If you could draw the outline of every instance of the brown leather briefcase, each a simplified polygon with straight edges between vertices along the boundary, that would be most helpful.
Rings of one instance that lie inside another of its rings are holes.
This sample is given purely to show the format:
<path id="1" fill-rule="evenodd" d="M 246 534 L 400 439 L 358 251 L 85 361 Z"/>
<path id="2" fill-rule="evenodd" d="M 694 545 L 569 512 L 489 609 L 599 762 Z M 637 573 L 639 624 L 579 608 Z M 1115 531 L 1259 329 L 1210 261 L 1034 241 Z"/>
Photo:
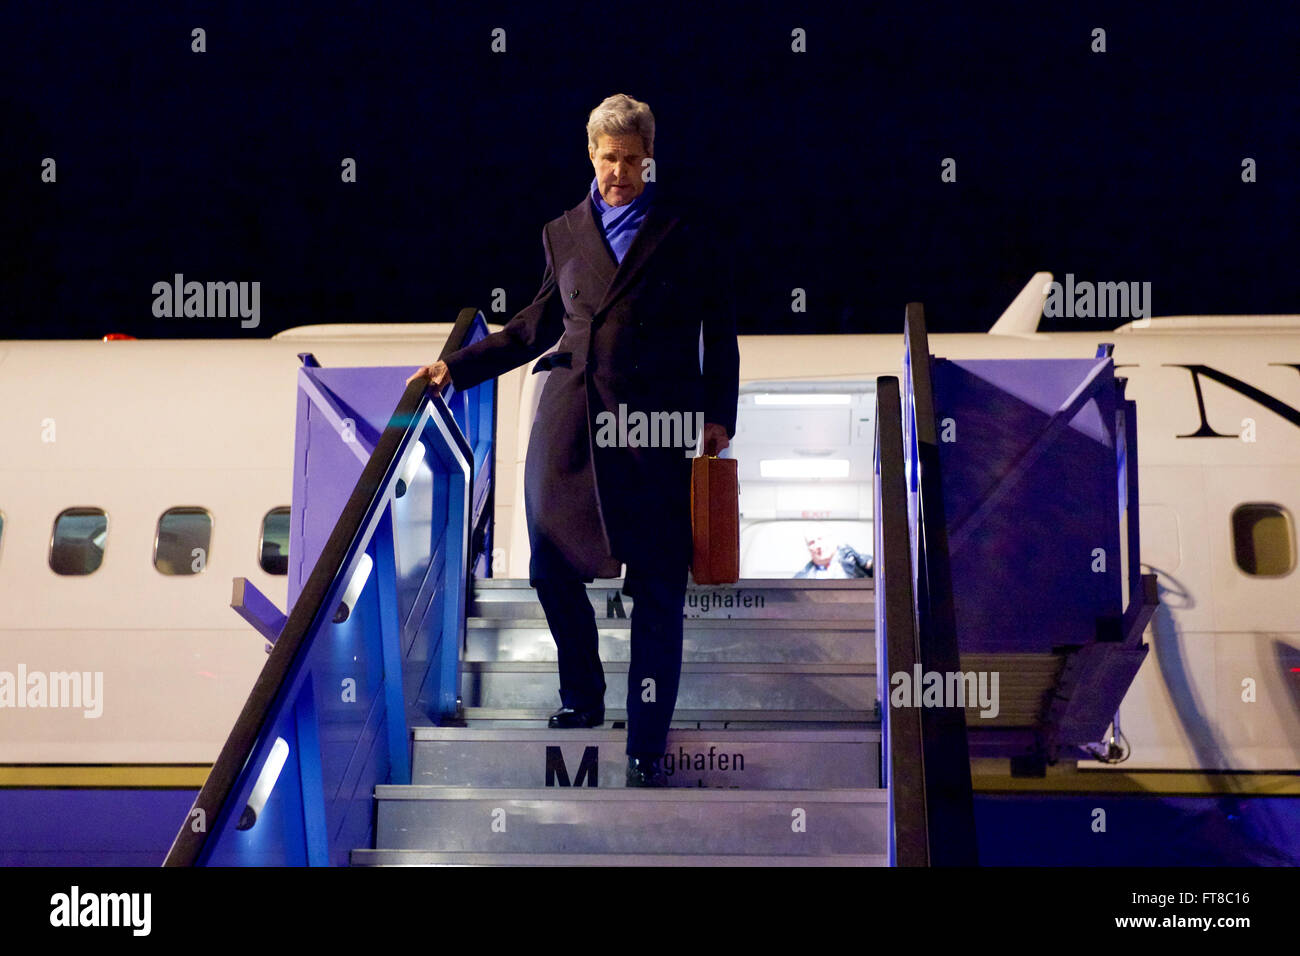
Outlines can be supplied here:
<path id="1" fill-rule="evenodd" d="M 691 577 L 698 584 L 724 584 L 739 581 L 738 460 L 701 455 L 692 460 L 691 505 L 694 546 Z"/>

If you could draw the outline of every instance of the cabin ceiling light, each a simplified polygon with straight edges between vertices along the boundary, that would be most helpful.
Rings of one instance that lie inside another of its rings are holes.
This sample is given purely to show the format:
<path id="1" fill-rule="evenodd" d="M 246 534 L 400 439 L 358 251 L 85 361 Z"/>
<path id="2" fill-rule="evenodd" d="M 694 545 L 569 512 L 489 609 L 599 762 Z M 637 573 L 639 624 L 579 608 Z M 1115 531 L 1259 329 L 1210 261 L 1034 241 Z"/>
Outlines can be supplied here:
<path id="1" fill-rule="evenodd" d="M 848 459 L 762 459 L 760 463 L 760 477 L 765 478 L 844 478 L 850 475 L 850 463 Z"/>
<path id="2" fill-rule="evenodd" d="M 851 403 L 851 396 L 847 394 L 823 393 L 763 393 L 754 395 L 754 404 L 759 405 L 847 405 Z"/>

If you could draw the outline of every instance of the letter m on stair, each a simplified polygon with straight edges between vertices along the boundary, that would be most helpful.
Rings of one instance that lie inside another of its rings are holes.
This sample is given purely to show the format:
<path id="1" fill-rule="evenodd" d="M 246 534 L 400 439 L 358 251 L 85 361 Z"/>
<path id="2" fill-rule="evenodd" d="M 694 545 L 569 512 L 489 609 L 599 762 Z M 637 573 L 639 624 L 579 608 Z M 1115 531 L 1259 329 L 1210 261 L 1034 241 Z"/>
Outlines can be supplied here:
<path id="1" fill-rule="evenodd" d="M 588 787 L 597 787 L 598 767 L 598 746 L 585 747 L 575 778 L 571 784 L 560 746 L 546 746 L 546 756 L 545 784 L 548 788 L 557 785 L 563 787 L 582 786 L 585 778 Z"/>

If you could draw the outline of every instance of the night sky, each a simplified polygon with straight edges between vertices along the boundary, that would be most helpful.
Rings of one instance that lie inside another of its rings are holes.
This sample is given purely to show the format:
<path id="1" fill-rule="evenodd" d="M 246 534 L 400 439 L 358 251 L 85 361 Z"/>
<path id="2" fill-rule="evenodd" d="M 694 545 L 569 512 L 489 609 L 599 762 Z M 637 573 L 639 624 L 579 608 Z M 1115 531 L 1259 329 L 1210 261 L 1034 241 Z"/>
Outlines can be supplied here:
<path id="1" fill-rule="evenodd" d="M 440 6 L 416 3 L 311 3 L 292 13 L 264 3 L 74 4 L 23 1 L 0 10 L 0 338 L 96 338 L 113 331 L 144 337 L 263 337 L 294 325 L 323 322 L 451 321 L 466 304 L 488 310 L 493 287 L 507 290 L 507 319 L 531 300 L 542 274 L 541 225 L 581 200 L 592 177 L 584 136 L 588 111 L 616 91 L 647 101 L 656 115 L 658 181 L 686 193 L 735 256 L 741 333 L 900 332 L 904 303 L 923 300 L 932 331 L 985 330 L 1036 269 L 1098 281 L 1151 281 L 1154 314 L 1299 312 L 1300 16 L 1293 5 L 1070 5 L 1010 6 L 681 4 Z M 187 279 L 261 282 L 261 327 L 245 331 L 236 319 L 154 319 L 152 286 L 180 271 Z M 1050 319 L 1048 329 L 1110 329 L 1118 320 Z M 808 312 L 791 313 L 792 288 L 806 289 Z M 357 160 L 357 183 L 340 181 L 343 158 Z M 57 183 L 40 181 L 45 157 L 57 160 Z M 207 53 L 191 52 L 193 27 L 205 29 Z M 956 183 L 941 182 L 941 161 L 956 159 Z M 1093 28 L 1105 29 L 1106 53 L 1091 53 Z M 506 30 L 506 53 L 491 52 L 493 28 Z M 1242 182 L 1243 158 L 1257 161 L 1257 182 Z M 791 51 L 793 29 L 806 30 L 806 54 Z"/>

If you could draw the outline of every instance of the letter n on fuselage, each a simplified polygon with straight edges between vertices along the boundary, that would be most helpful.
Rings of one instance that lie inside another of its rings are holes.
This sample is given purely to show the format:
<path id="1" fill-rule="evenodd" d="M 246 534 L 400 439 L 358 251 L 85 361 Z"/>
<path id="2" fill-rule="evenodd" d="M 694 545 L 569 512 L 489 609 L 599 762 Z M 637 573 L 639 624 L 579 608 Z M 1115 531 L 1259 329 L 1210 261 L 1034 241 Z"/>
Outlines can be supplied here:
<path id="1" fill-rule="evenodd" d="M 1164 367 L 1177 367 L 1187 369 L 1191 375 L 1201 424 L 1195 432 L 1175 437 L 1180 438 L 1238 438 L 1240 433 L 1225 434 L 1215 431 L 1208 422 L 1200 381 L 1201 375 L 1231 389 L 1278 415 L 1300 429 L 1300 411 L 1247 383 L 1208 366 L 1197 364 L 1169 364 Z M 1268 363 L 1294 368 L 1300 373 L 1300 364 L 1280 363 Z"/>

